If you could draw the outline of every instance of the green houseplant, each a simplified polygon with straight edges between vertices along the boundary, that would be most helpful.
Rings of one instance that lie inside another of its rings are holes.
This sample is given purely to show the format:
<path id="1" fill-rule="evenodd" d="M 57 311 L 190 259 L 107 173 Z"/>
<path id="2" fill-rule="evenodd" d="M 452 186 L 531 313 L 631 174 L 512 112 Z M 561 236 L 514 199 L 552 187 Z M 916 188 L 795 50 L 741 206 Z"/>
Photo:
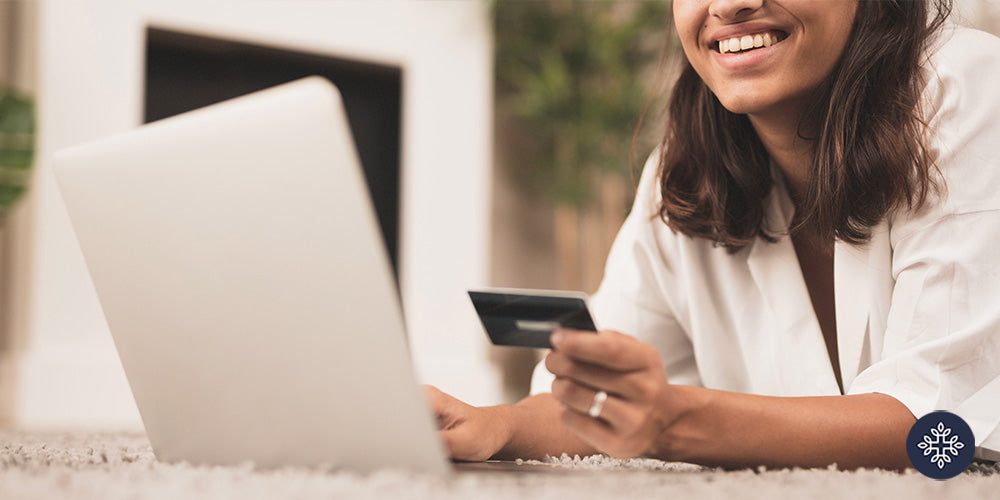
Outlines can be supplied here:
<path id="1" fill-rule="evenodd" d="M 556 286 L 564 288 L 591 288 L 593 279 L 580 279 L 586 268 L 600 267 L 611 239 L 627 209 L 632 165 L 630 159 L 637 125 L 645 110 L 661 109 L 655 90 L 657 62 L 664 56 L 664 36 L 671 14 L 669 3 L 661 1 L 616 1 L 556 0 L 545 1 L 499 0 L 493 3 L 495 28 L 498 113 L 513 117 L 523 131 L 517 147 L 530 151 L 513 174 L 520 182 L 555 208 Z M 597 242 L 581 233 L 582 216 L 598 211 L 605 227 Z M 644 133 L 635 135 L 634 153 L 641 155 L 649 153 L 660 133 L 647 127 Z M 580 258 L 589 251 L 597 258 Z"/>
<path id="2" fill-rule="evenodd" d="M 35 109 L 33 101 L 25 95 L 9 90 L 0 85 L 0 309 L 6 312 L 0 316 L 0 355 L 4 355 L 4 351 L 10 348 L 9 325 L 11 314 L 7 309 L 9 305 L 8 284 L 10 264 L 6 249 L 8 245 L 6 230 L 6 220 L 10 210 L 23 195 L 29 182 L 35 147 Z"/>
<path id="3" fill-rule="evenodd" d="M 29 97 L 9 89 L 0 88 L 0 223 L 12 207 L 24 193 L 27 188 L 34 156 L 35 122 L 34 103 Z"/>

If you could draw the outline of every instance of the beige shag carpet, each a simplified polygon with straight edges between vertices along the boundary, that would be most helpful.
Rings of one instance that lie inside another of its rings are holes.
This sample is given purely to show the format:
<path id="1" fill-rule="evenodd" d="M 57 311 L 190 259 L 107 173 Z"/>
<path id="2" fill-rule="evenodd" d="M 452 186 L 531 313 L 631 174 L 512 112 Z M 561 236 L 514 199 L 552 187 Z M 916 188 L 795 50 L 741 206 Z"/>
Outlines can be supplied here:
<path id="1" fill-rule="evenodd" d="M 707 498 L 808 498 L 812 499 L 847 498 L 851 500 L 901 498 L 908 500 L 952 498 L 969 499 L 1000 498 L 1000 465 L 973 464 L 964 474 L 947 481 L 933 481 L 914 471 L 899 473 L 876 470 L 845 472 L 829 469 L 724 471 L 646 459 L 618 460 L 599 456 L 583 458 L 553 458 L 548 461 L 568 473 L 544 474 L 529 472 L 467 472 L 444 478 L 390 470 L 364 475 L 351 472 L 292 468 L 273 470 L 254 470 L 251 466 L 211 467 L 156 462 L 144 434 L 30 433 L 0 431 L 0 499 L 249 499 L 367 498 L 524 500 L 529 499 L 653 498 L 666 499 Z"/>

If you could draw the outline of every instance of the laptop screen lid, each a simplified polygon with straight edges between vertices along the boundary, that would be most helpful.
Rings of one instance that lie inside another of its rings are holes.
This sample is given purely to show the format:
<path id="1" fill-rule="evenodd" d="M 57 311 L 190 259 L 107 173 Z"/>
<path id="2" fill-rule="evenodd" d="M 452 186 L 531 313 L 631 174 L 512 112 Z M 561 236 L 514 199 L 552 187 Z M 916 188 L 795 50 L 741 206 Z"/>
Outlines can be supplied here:
<path id="1" fill-rule="evenodd" d="M 450 470 L 431 415 L 413 373 L 393 277 L 337 89 L 325 79 L 312 77 L 143 126 L 124 134 L 58 152 L 52 162 L 73 225 L 154 452 L 160 460 L 223 464 L 252 461 L 261 466 L 329 465 L 365 471 L 388 466 L 440 473 Z"/>

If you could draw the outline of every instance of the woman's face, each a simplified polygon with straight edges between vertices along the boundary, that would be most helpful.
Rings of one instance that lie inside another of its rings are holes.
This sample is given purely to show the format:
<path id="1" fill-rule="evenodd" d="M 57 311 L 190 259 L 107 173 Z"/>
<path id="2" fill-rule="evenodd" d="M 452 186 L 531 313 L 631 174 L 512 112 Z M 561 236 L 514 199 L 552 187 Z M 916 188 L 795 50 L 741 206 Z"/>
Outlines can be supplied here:
<path id="1" fill-rule="evenodd" d="M 845 47 L 857 9 L 857 0 L 674 0 L 673 5 L 675 23 L 685 54 L 693 67 L 726 108 L 734 113 L 757 114 L 800 110 L 805 100 L 829 76 Z"/>

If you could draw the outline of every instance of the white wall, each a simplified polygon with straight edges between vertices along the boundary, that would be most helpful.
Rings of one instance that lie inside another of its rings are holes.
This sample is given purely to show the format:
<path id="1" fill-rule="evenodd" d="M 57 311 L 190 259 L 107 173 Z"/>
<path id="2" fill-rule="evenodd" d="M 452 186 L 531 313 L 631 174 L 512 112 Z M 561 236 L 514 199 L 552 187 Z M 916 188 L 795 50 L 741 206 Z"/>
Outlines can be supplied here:
<path id="1" fill-rule="evenodd" d="M 486 343 L 463 290 L 487 283 L 491 166 L 492 52 L 488 13 L 484 2 L 368 1 L 364 0 L 181 2 L 170 0 L 41 0 L 40 33 L 38 169 L 31 210 L 34 217 L 33 258 L 23 263 L 30 267 L 28 343 L 15 359 L 18 375 L 14 406 L 16 424 L 26 427 L 137 426 L 137 415 L 104 319 L 47 163 L 54 150 L 137 126 L 141 120 L 143 33 L 146 23 L 202 34 L 402 66 L 404 91 L 400 252 L 401 290 L 417 372 L 422 381 L 436 384 L 475 404 L 495 403 L 500 398 L 499 375 L 486 364 Z"/>

